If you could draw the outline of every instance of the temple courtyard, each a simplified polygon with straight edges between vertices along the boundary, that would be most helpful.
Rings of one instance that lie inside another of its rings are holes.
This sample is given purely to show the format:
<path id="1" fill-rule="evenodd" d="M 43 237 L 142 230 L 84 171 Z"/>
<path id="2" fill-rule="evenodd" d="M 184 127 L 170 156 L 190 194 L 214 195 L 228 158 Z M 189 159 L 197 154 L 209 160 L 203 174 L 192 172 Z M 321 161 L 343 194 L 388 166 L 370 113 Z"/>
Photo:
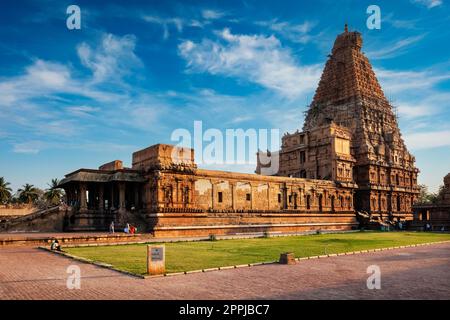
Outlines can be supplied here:
<path id="1" fill-rule="evenodd" d="M 328 233 L 290 236 L 264 237 L 233 239 L 214 241 L 179 241 L 171 243 L 165 243 L 166 253 L 166 274 L 208 269 L 278 261 L 281 252 L 292 252 L 296 258 L 301 258 L 358 251 L 426 243 L 440 241 L 450 241 L 450 233 L 396 232 L 356 231 L 358 232 Z M 126 245 L 77 247 L 69 247 L 65 249 L 69 254 L 94 261 L 108 264 L 117 269 L 139 275 L 146 275 L 146 268 L 147 244 L 130 244 Z"/>
<path id="2" fill-rule="evenodd" d="M 271 264 L 225 270 L 143 279 L 69 258 L 29 246 L 11 246 L 0 248 L 0 299 L 448 299 L 450 295 L 450 242 L 397 249 L 303 260 L 294 265 Z M 250 239 L 180 243 L 166 244 L 169 251 L 173 245 L 190 245 L 200 251 L 216 246 L 218 253 L 227 249 L 223 247 L 235 241 L 247 242 L 247 248 L 241 246 L 242 256 L 248 258 L 252 242 L 259 241 L 271 252 L 280 249 L 266 241 L 293 241 L 296 237 L 284 237 L 276 239 Z M 367 289 L 367 279 L 371 274 L 367 272 L 367 268 L 374 265 L 379 267 L 381 272 L 381 289 Z M 81 271 L 80 289 L 67 289 L 68 267 L 77 265 Z M 429 239 L 415 240 L 409 243 L 418 243 L 447 240 L 450 234 L 420 233 Z M 307 237 L 325 240 L 327 236 L 335 237 L 340 235 L 303 236 L 305 245 Z M 100 247 L 90 247 L 76 253 L 85 255 L 90 249 L 101 253 Z M 140 245 L 110 246 L 110 248 L 134 248 Z M 354 251 L 365 241 L 354 241 Z M 338 249 L 329 246 L 329 254 Z M 395 235 L 400 233 L 378 233 L 382 235 Z M 393 239 L 390 246 L 400 245 Z M 312 248 L 310 254 L 321 254 Z M 189 254 L 195 257 L 195 249 Z M 184 250 L 189 252 L 189 247 L 184 247 Z M 345 239 L 337 242 L 345 243 Z M 296 251 L 297 257 L 302 255 Z"/>

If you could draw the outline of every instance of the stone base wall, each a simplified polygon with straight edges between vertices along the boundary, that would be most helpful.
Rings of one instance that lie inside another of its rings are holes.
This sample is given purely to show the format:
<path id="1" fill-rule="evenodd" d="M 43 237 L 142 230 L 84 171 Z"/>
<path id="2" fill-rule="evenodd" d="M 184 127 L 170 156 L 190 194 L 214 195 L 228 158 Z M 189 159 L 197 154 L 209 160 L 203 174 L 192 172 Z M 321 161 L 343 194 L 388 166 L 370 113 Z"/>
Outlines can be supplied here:
<path id="1" fill-rule="evenodd" d="M 62 210 L 56 207 L 51 209 L 42 210 L 25 216 L 21 216 L 18 218 L 3 222 L 0 225 L 0 231 L 3 232 L 62 232 L 64 229 L 64 223 L 66 214 L 66 210 Z"/>
<path id="2" fill-rule="evenodd" d="M 333 230 L 340 231 L 356 229 L 358 224 L 354 213 L 325 214 L 321 213 L 314 214 L 296 213 L 274 212 L 272 213 L 191 213 L 187 214 L 171 213 L 162 213 L 148 214 L 147 218 L 149 222 L 151 231 L 155 237 L 192 237 L 207 236 L 211 234 L 218 235 L 228 235 L 265 232 L 274 232 L 285 233 L 302 232 L 318 230 Z"/>
<path id="3" fill-rule="evenodd" d="M 40 209 L 30 206 L 18 208 L 12 207 L 2 206 L 4 205 L 0 206 L 0 218 L 15 217 L 27 215 L 39 210 Z"/>
<path id="4" fill-rule="evenodd" d="M 110 214 L 94 213 L 75 213 L 75 214 L 67 216 L 64 221 L 64 231 L 104 231 L 109 230 L 109 225 L 115 216 Z"/>

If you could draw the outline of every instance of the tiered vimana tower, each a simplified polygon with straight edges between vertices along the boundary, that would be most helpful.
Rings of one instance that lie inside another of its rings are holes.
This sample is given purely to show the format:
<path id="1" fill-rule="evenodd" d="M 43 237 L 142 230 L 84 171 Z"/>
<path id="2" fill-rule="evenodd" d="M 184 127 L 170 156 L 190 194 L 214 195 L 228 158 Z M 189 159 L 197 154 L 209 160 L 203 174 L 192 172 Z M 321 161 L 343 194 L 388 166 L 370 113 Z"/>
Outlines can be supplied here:
<path id="1" fill-rule="evenodd" d="M 280 155 L 280 175 L 320 179 L 327 179 L 344 182 L 354 181 L 358 186 L 354 199 L 355 210 L 378 216 L 384 220 L 412 220 L 412 205 L 418 194 L 417 179 L 418 169 L 414 166 L 415 159 L 408 151 L 402 138 L 393 109 L 382 90 L 369 61 L 361 51 L 362 39 L 360 32 L 349 32 L 345 25 L 345 31 L 336 38 L 333 48 L 325 67 L 313 100 L 309 107 L 302 132 L 284 135 Z"/>

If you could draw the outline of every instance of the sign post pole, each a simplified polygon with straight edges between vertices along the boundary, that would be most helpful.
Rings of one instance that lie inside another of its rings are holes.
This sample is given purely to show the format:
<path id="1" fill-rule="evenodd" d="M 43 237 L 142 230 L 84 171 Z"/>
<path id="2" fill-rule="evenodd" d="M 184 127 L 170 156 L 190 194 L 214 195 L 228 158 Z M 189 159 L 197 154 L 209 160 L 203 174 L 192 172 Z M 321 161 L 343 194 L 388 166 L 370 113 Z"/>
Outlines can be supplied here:
<path id="1" fill-rule="evenodd" d="M 164 274 L 165 272 L 165 245 L 148 245 L 147 248 L 147 273 L 150 275 L 155 275 Z"/>

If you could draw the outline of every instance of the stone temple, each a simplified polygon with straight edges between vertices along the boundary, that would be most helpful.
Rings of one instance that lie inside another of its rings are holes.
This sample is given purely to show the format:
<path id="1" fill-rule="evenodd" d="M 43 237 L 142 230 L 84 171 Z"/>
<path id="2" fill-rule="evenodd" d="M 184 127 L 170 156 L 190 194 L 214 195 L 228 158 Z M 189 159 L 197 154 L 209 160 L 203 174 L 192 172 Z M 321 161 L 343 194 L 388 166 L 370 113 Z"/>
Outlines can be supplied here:
<path id="1" fill-rule="evenodd" d="M 200 236 L 262 232 L 281 233 L 320 230 L 352 230 L 363 224 L 367 226 L 412 220 L 412 205 L 418 195 L 417 178 L 418 170 L 414 164 L 415 159 L 408 151 L 401 136 L 393 109 L 383 93 L 368 59 L 361 53 L 362 39 L 359 32 L 348 32 L 347 28 L 337 37 L 312 102 L 308 109 L 302 132 L 287 134 L 282 138 L 282 147 L 278 154 L 278 171 L 268 175 L 261 174 L 268 165 L 259 160 L 264 154 L 258 153 L 257 175 L 199 169 L 194 161 L 194 150 L 158 144 L 133 153 L 131 168 L 124 168 L 122 162 L 118 160 L 105 164 L 96 169 L 80 169 L 66 175 L 59 185 L 66 191 L 68 208 L 64 213 L 62 226 L 63 230 L 105 230 L 112 220 L 119 226 L 128 222 L 138 226 L 138 230 L 151 232 L 156 236 Z"/>
<path id="2" fill-rule="evenodd" d="M 414 220 L 410 224 L 410 229 L 417 230 L 426 230 L 425 226 L 428 224 L 430 230 L 439 231 L 448 231 L 450 228 L 450 172 L 443 179 L 444 185 L 441 194 L 437 199 L 436 203 L 426 204 L 415 204 L 413 208 L 414 214 Z"/>
<path id="3" fill-rule="evenodd" d="M 355 32 L 348 32 L 347 25 L 344 32 L 337 37 L 312 102 L 309 107 L 302 132 L 285 135 L 282 140 L 282 147 L 280 151 L 280 168 L 279 175 L 306 178 L 332 180 L 344 185 L 352 181 L 358 185 L 355 190 L 354 205 L 355 210 L 365 213 L 379 215 L 381 219 L 393 218 L 412 220 L 412 206 L 418 195 L 417 179 L 418 169 L 414 166 L 415 158 L 409 153 L 401 136 L 396 117 L 390 104 L 383 92 L 369 61 L 361 51 L 362 45 L 361 33 Z"/>

